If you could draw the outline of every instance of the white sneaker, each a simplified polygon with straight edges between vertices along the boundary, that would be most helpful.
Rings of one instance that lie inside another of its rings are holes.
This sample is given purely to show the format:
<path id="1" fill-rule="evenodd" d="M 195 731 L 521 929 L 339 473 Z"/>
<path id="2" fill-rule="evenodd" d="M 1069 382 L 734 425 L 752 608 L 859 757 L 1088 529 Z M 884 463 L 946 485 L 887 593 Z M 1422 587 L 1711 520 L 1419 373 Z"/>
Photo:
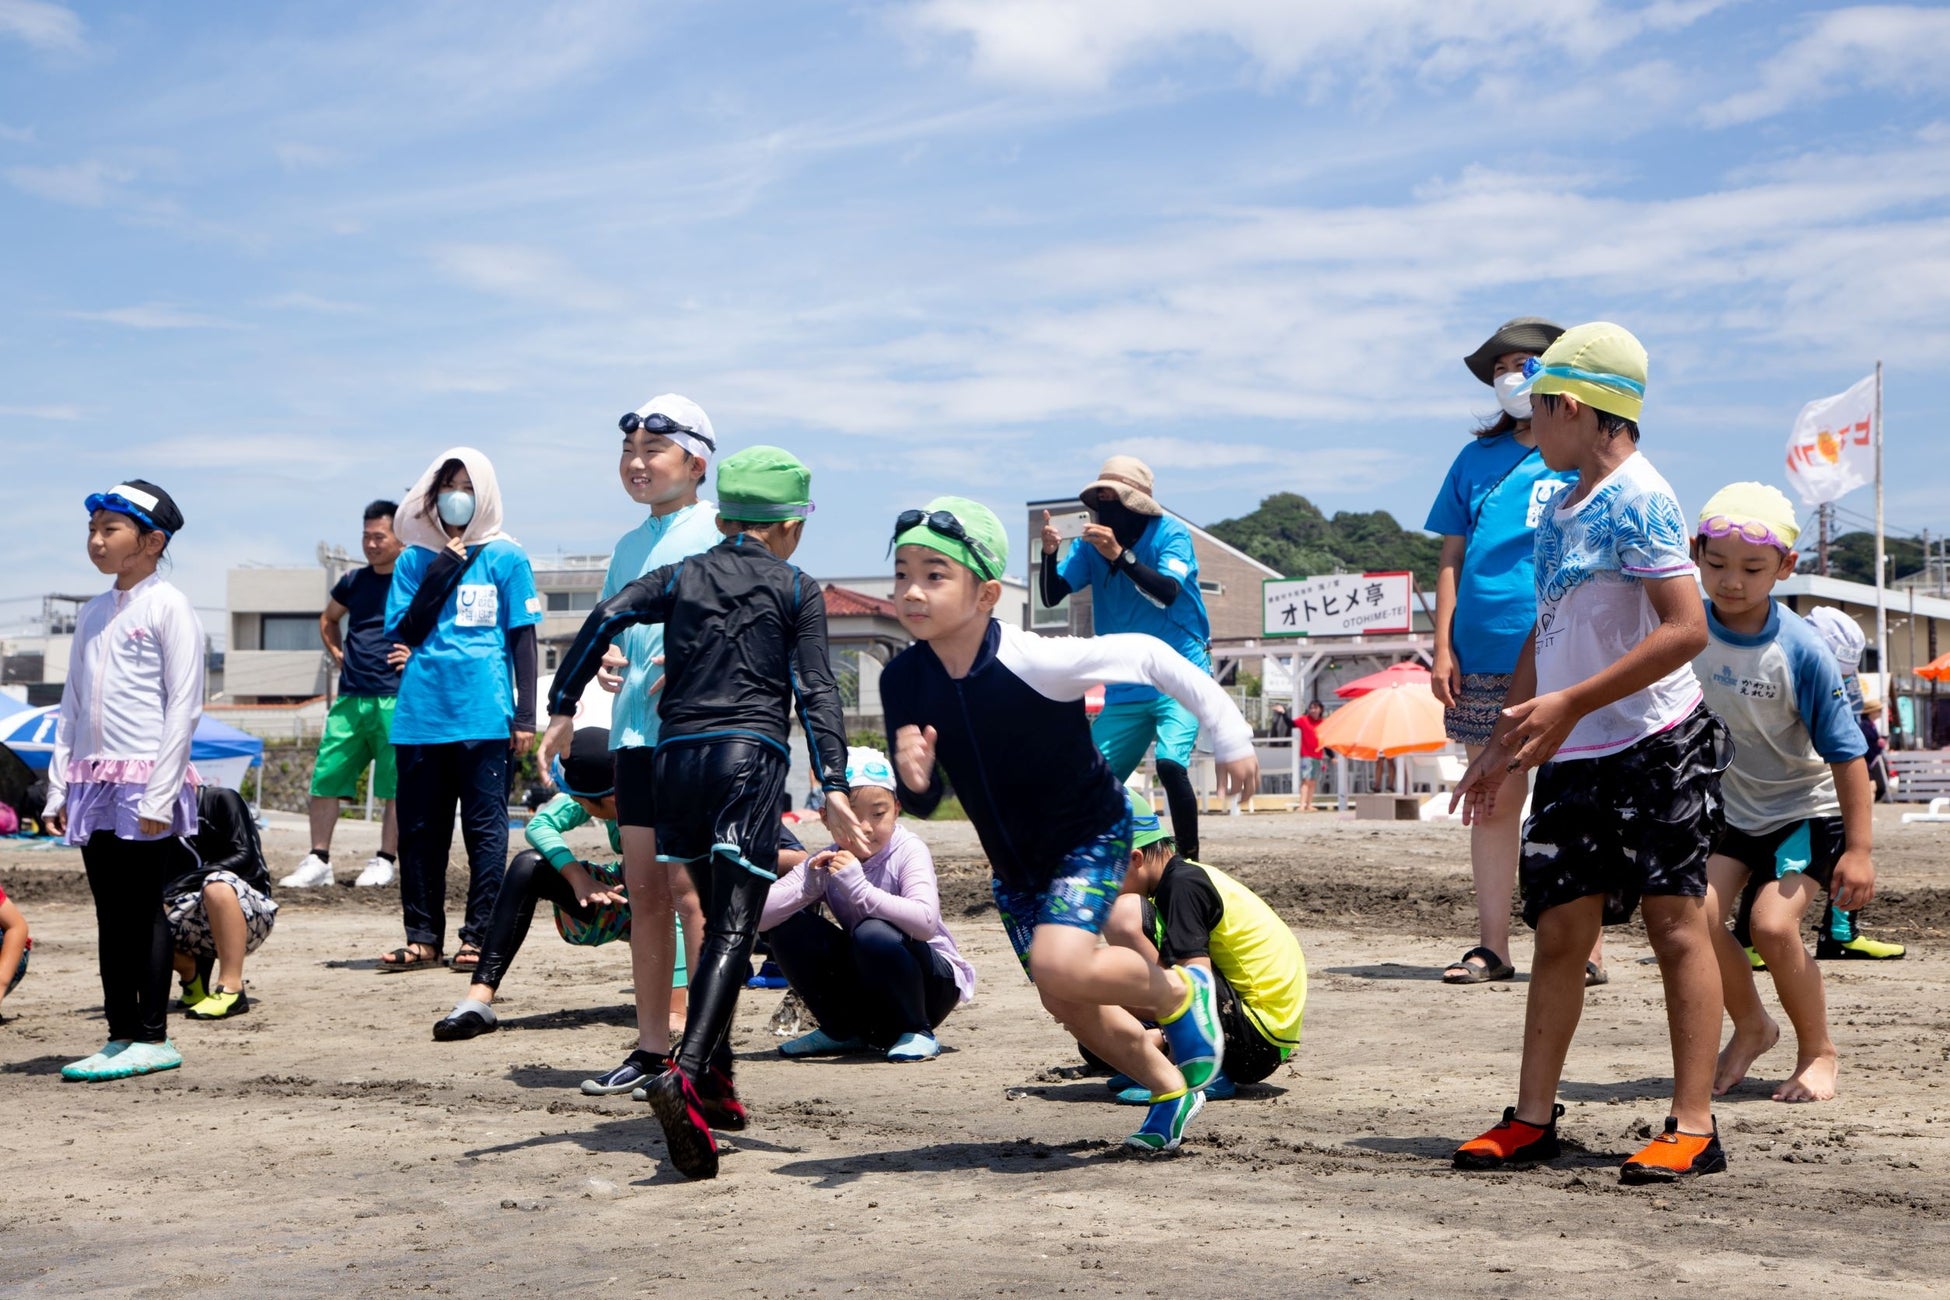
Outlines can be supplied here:
<path id="1" fill-rule="evenodd" d="M 354 883 L 356 887 L 381 887 L 393 884 L 396 878 L 396 868 L 394 863 L 382 857 L 375 855 L 366 864 Z"/>
<path id="2" fill-rule="evenodd" d="M 319 858 L 315 853 L 310 853 L 292 873 L 278 881 L 279 887 L 292 888 L 305 888 L 331 885 L 334 880 L 333 871 L 329 862 Z"/>

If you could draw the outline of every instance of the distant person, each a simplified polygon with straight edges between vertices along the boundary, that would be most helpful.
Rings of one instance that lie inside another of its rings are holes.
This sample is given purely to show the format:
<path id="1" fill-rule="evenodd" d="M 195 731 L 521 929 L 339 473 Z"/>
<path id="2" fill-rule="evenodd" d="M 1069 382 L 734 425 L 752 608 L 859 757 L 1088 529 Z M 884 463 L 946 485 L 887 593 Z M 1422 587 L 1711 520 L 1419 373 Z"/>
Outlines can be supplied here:
<path id="1" fill-rule="evenodd" d="M 1473 431 L 1473 440 L 1457 454 L 1424 527 L 1441 535 L 1431 688 L 1445 708 L 1445 730 L 1473 762 L 1487 744 L 1509 691 L 1520 653 L 1536 619 L 1537 602 L 1533 578 L 1533 536 L 1549 500 L 1572 479 L 1546 465 L 1531 428 L 1531 398 L 1517 392 L 1525 366 L 1565 332 L 1561 326 L 1541 318 L 1523 317 L 1506 322 L 1463 361 L 1472 375 L 1495 392 L 1499 413 Z M 1472 984 L 1511 979 L 1511 900 L 1517 873 L 1527 775 L 1513 772 L 1490 817 L 1471 824 L 1470 853 L 1478 922 L 1478 943 L 1442 973 L 1447 984 Z M 1587 962 L 1587 983 L 1605 983 L 1601 939 Z"/>
<path id="2" fill-rule="evenodd" d="M 668 1067 L 677 969 L 695 969 L 704 930 L 702 903 L 684 865 L 659 860 L 654 828 L 651 773 L 661 727 L 658 706 L 664 679 L 664 627 L 647 623 L 622 630 L 604 654 L 596 681 L 614 696 L 609 740 L 617 772 L 614 784 L 624 877 L 637 921 L 630 931 L 632 982 L 637 1011 L 638 1042 L 625 1059 L 594 1082 L 605 1093 L 630 1093 Z M 717 447 L 714 426 L 700 405 L 678 394 L 662 394 L 620 418 L 619 478 L 631 502 L 649 513 L 616 543 L 598 600 L 608 600 L 643 574 L 710 549 L 720 541 L 716 507 L 699 493 Z M 680 935 L 687 949 L 680 954 L 673 945 Z"/>
<path id="3" fill-rule="evenodd" d="M 1271 707 L 1266 726 L 1266 732 L 1269 737 L 1276 739 L 1286 739 L 1292 736 L 1294 729 L 1294 723 L 1285 704 L 1275 703 Z"/>
<path id="4" fill-rule="evenodd" d="M 847 751 L 847 779 L 851 807 L 866 834 L 868 854 L 863 858 L 832 844 L 772 884 L 759 925 L 786 979 L 819 1023 L 819 1028 L 779 1046 L 784 1057 L 878 1051 L 894 1063 L 933 1060 L 941 1050 L 934 1031 L 958 1005 L 972 998 L 976 976 L 942 920 L 932 856 L 922 839 L 900 826 L 893 768 L 883 752 L 856 746 Z M 815 913 L 823 902 L 833 920 Z"/>
<path id="5" fill-rule="evenodd" d="M 372 767 L 371 795 L 384 804 L 380 846 L 353 883 L 366 888 L 393 884 L 398 860 L 398 827 L 395 806 L 397 771 L 391 731 L 403 664 L 411 651 L 385 634 L 386 608 L 394 568 L 402 547 L 393 526 L 397 505 L 380 499 L 365 507 L 361 543 L 368 565 L 348 572 L 335 584 L 320 619 L 320 636 L 339 670 L 338 696 L 331 706 L 317 752 L 310 790 L 311 852 L 293 871 L 278 882 L 281 887 L 313 887 L 333 884 L 330 852 L 342 802 L 356 798 L 359 779 Z"/>
<path id="6" fill-rule="evenodd" d="M 4 980 L 4 987 L 0 987 L 0 1003 L 18 987 L 28 970 L 31 953 L 32 941 L 26 919 L 17 905 L 7 895 L 4 888 L 0 886 L 0 980 Z"/>
<path id="7" fill-rule="evenodd" d="M 1211 673 L 1209 619 L 1198 580 L 1198 560 L 1189 528 L 1166 514 L 1154 496 L 1152 469 L 1135 457 L 1119 455 L 1106 459 L 1096 479 L 1081 490 L 1078 498 L 1094 518 L 1058 560 L 1061 539 L 1047 510 L 1043 518 L 1040 593 L 1045 606 L 1054 606 L 1074 592 L 1091 589 L 1094 634 L 1145 633 L 1163 641 L 1202 672 Z M 1092 735 L 1119 783 L 1129 778 L 1155 744 L 1155 768 L 1165 794 L 1174 833 L 1188 857 L 1198 853 L 1198 800 L 1188 773 L 1199 728 L 1191 709 L 1147 682 L 1132 680 L 1107 684 L 1104 706 L 1093 724 Z"/>
<path id="8" fill-rule="evenodd" d="M 110 591 L 87 602 L 78 617 L 49 768 L 44 827 L 80 849 L 94 901 L 108 1041 L 99 1052 L 63 1067 L 65 1080 L 106 1081 L 178 1068 L 183 1060 L 166 1033 L 172 945 L 164 904 L 165 886 L 180 873 L 187 851 L 180 840 L 198 827 L 196 779 L 190 764 L 191 741 L 204 699 L 205 633 L 188 597 L 158 575 L 158 566 L 185 518 L 169 494 L 153 483 L 133 478 L 87 498 L 89 560 L 115 583 Z"/>
<path id="9" fill-rule="evenodd" d="M 244 977 L 245 959 L 271 934 L 277 911 L 253 813 L 238 791 L 207 784 L 198 791 L 199 824 L 188 842 L 194 856 L 165 892 L 177 973 L 183 982 L 182 1005 L 190 1019 L 219 1020 L 246 1013 L 250 1008 Z"/>
<path id="10" fill-rule="evenodd" d="M 510 764 L 534 739 L 537 648 L 535 629 L 543 614 L 527 553 L 501 529 L 502 502 L 492 465 L 483 453 L 461 446 L 437 457 L 409 492 L 398 517 L 399 537 L 409 547 L 398 557 L 388 599 L 386 637 L 413 648 L 402 675 L 392 730 L 399 768 L 400 892 L 407 944 L 381 957 L 382 971 L 407 971 L 440 965 L 445 940 L 447 871 L 457 810 L 470 868 L 468 898 L 452 968 L 473 973 L 506 866 Z"/>
<path id="11" fill-rule="evenodd" d="M 1300 750 L 1297 800 L 1299 812 L 1310 813 L 1315 811 L 1314 803 L 1317 785 L 1324 767 L 1325 751 L 1319 737 L 1319 726 L 1324 717 L 1324 706 L 1320 700 L 1314 700 L 1308 704 L 1303 714 L 1294 724 Z"/>

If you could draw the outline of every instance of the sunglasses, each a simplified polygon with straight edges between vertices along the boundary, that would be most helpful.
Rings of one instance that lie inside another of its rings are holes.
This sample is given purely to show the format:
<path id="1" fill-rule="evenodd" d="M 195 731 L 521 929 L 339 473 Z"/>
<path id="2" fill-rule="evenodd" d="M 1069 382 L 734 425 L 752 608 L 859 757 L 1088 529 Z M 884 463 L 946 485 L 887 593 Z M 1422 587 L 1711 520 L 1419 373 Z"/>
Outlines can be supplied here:
<path id="1" fill-rule="evenodd" d="M 716 451 L 714 439 L 659 412 L 653 412 L 646 417 L 634 412 L 629 412 L 619 418 L 618 427 L 626 435 L 641 431 L 661 435 L 680 433 L 696 439 L 712 451 Z"/>
<path id="2" fill-rule="evenodd" d="M 990 549 L 971 535 L 952 512 L 941 510 L 930 512 L 918 509 L 911 509 L 901 513 L 895 521 L 894 537 L 923 524 L 932 531 L 962 544 L 984 563 L 981 575 L 985 580 L 995 580 L 1001 576 L 1003 565 Z"/>
<path id="3" fill-rule="evenodd" d="M 1785 540 L 1769 525 L 1757 520 L 1737 521 L 1725 515 L 1714 515 L 1700 521 L 1698 532 L 1700 536 L 1718 539 L 1733 536 L 1754 544 L 1775 547 L 1785 552 L 1793 550 L 1791 544 Z"/>
<path id="4" fill-rule="evenodd" d="M 166 536 L 173 536 L 170 530 L 163 528 L 155 522 L 149 513 L 122 495 L 115 493 L 97 493 L 89 496 L 84 503 L 89 514 L 99 510 L 105 510 L 130 516 L 151 530 L 163 532 Z"/>

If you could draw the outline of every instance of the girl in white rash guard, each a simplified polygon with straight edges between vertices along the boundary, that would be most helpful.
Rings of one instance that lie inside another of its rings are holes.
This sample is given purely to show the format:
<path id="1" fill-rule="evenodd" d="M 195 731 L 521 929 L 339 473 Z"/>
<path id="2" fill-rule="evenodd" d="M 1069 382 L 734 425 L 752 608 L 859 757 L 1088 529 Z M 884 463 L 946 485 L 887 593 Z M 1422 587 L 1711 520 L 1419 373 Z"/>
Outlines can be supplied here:
<path id="1" fill-rule="evenodd" d="M 143 480 L 130 480 L 89 497 L 89 558 L 115 585 L 81 610 L 49 768 L 48 825 L 81 849 L 97 913 L 100 967 L 109 1040 L 99 1053 L 63 1067 L 64 1079 L 98 1082 L 177 1068 L 182 1059 L 167 1037 L 166 1016 L 173 947 L 164 907 L 164 886 L 191 862 L 180 838 L 197 830 L 196 777 L 188 762 L 192 733 L 201 711 L 204 681 L 204 632 L 188 597 L 156 574 L 161 557 L 184 519 L 167 492 Z"/>

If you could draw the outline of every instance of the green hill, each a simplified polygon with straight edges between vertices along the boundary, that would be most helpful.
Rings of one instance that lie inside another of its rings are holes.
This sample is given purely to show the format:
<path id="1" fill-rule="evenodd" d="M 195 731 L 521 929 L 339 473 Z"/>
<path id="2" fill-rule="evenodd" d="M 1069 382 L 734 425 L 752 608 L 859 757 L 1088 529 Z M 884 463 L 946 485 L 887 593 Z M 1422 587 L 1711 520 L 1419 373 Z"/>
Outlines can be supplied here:
<path id="1" fill-rule="evenodd" d="M 1433 591 L 1440 550 L 1440 539 L 1417 530 L 1404 529 L 1389 512 L 1339 512 L 1329 518 L 1305 497 L 1292 493 L 1277 493 L 1265 498 L 1252 514 L 1207 525 L 1207 531 L 1287 576 L 1312 576 L 1340 571 L 1412 570 L 1423 589 Z"/>

